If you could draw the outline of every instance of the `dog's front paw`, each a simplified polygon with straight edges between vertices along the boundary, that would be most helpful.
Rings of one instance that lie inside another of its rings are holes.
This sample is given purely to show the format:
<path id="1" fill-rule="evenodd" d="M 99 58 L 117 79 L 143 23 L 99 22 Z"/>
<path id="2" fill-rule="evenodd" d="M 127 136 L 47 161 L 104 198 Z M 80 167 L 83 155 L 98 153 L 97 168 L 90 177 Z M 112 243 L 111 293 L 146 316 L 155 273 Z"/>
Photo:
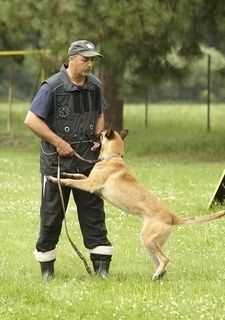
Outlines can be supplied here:
<path id="1" fill-rule="evenodd" d="M 69 178 L 74 179 L 74 174 L 70 173 L 62 172 L 61 171 L 60 176 L 64 178 Z"/>
<path id="2" fill-rule="evenodd" d="M 69 173 L 63 172 L 59 175 L 62 176 L 60 177 L 67 178 L 75 180 L 85 179 L 88 178 L 84 175 L 79 173 Z"/>
<path id="3" fill-rule="evenodd" d="M 51 176 L 47 176 L 47 180 L 54 183 L 57 183 L 57 178 Z"/>

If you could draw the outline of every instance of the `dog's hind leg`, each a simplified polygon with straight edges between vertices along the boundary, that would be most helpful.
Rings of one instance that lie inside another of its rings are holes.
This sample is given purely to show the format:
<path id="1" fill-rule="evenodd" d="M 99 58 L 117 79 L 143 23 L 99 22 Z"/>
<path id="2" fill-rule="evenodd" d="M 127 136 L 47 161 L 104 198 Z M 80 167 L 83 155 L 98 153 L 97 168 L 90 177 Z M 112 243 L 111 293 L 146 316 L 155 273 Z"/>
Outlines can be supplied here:
<path id="1" fill-rule="evenodd" d="M 155 255 L 156 254 L 154 254 L 148 250 L 149 252 L 149 254 L 153 262 L 157 269 L 159 266 L 159 261 Z"/>
<path id="2" fill-rule="evenodd" d="M 164 226 L 160 228 L 154 228 L 156 227 L 151 225 L 147 224 L 149 225 L 145 225 L 141 233 L 141 239 L 143 244 L 147 249 L 157 269 L 152 278 L 153 281 L 162 278 L 163 276 L 166 272 L 165 268 L 169 261 L 168 257 L 166 257 L 162 250 L 161 246 L 167 241 L 171 232 L 171 228 L 168 226 Z M 161 233 L 159 234 L 156 229 L 161 229 Z"/>
<path id="3" fill-rule="evenodd" d="M 166 269 L 165 269 L 169 261 L 168 256 L 167 258 L 163 252 L 162 252 L 161 248 L 158 243 L 154 243 L 152 240 L 149 244 L 148 242 L 148 250 L 152 259 L 155 264 L 157 269 L 152 278 L 153 281 L 157 280 L 163 277 L 166 272 Z"/>
<path id="4" fill-rule="evenodd" d="M 156 268 L 158 268 L 160 263 L 159 262 L 159 261 L 155 255 L 154 253 L 153 255 L 153 253 L 149 251 L 150 256 L 154 264 L 155 264 Z M 161 248 L 162 246 L 163 248 L 163 246 L 167 241 L 170 235 L 166 237 L 162 240 L 161 238 L 160 244 L 159 244 Z"/>

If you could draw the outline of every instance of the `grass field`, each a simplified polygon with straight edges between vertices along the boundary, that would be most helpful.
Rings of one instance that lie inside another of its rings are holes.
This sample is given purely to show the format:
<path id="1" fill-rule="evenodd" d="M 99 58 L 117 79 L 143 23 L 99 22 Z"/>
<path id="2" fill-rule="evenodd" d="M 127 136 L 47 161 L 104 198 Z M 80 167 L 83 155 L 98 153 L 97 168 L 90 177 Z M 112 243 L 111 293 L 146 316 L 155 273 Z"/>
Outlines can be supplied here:
<path id="1" fill-rule="evenodd" d="M 155 269 L 139 239 L 141 223 L 136 217 L 129 216 L 106 202 L 106 208 L 109 237 L 115 247 L 115 251 L 111 267 L 111 278 L 106 281 L 89 276 L 67 240 L 64 229 L 60 239 L 56 264 L 56 276 L 54 280 L 46 283 L 42 281 L 38 264 L 33 256 L 33 252 L 39 228 L 40 177 L 38 172 L 39 152 L 39 142 L 22 123 L 29 104 L 16 104 L 13 109 L 12 135 L 6 135 L 7 105 L 0 104 L 0 209 L 1 213 L 0 236 L 1 243 L 0 258 L 0 319 L 61 320 L 79 320 L 138 319 L 142 320 L 175 319 L 225 319 L 225 298 L 224 293 L 225 273 L 224 269 L 225 259 L 224 249 L 225 245 L 225 224 L 223 219 L 202 225 L 175 227 L 173 235 L 164 249 L 170 259 L 166 274 L 162 280 L 155 282 L 150 281 Z M 176 213 L 183 216 L 194 216 L 206 214 L 223 207 L 217 206 L 208 210 L 207 206 L 225 166 L 225 129 L 224 124 L 225 110 L 223 105 L 213 105 L 211 112 L 211 132 L 206 131 L 206 107 L 197 105 L 154 105 L 149 107 L 149 127 L 145 128 L 144 113 L 144 105 L 126 105 L 124 111 L 124 128 L 131 130 L 125 141 L 126 163 L 138 180 Z M 74 204 L 70 201 L 67 220 L 70 236 L 88 260 L 88 251 L 84 248 L 78 224 Z"/>

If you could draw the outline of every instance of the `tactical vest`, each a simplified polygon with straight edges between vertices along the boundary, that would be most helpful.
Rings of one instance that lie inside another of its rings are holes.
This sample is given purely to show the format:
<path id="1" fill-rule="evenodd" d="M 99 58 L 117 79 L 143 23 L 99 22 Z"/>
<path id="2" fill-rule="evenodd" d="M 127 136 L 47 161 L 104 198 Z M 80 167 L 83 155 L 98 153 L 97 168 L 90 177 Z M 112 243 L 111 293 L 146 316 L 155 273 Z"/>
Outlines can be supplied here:
<path id="1" fill-rule="evenodd" d="M 71 82 L 64 65 L 59 72 L 45 81 L 49 84 L 52 90 L 53 103 L 53 107 L 52 111 L 46 119 L 46 123 L 50 128 L 55 133 L 70 144 L 74 150 L 84 158 L 90 160 L 95 159 L 99 156 L 96 152 L 90 151 L 93 144 L 89 138 L 95 134 L 95 128 L 98 117 L 102 112 L 102 104 L 103 106 L 101 84 L 100 80 L 91 74 L 87 77 L 83 87 L 78 87 Z M 42 139 L 41 144 L 40 169 L 42 174 L 56 176 L 58 164 L 58 154 L 55 147 Z M 94 165 L 81 160 L 74 156 L 72 157 L 64 158 L 60 158 L 60 171 L 73 173 L 78 172 L 89 174 L 90 171 Z"/>

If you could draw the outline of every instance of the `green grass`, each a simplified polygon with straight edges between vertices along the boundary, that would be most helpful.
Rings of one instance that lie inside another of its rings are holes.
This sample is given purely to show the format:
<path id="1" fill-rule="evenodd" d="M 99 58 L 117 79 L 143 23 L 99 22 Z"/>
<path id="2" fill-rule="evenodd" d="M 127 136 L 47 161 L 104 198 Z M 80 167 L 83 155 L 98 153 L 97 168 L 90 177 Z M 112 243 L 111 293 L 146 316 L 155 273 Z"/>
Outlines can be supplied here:
<path id="1" fill-rule="evenodd" d="M 64 228 L 58 246 L 58 255 L 56 263 L 56 278 L 51 282 L 46 283 L 42 281 L 38 264 L 33 256 L 33 252 L 39 228 L 40 177 L 38 172 L 39 152 L 39 141 L 24 127 L 23 122 L 28 104 L 16 105 L 14 109 L 12 135 L 5 134 L 7 114 L 7 106 L 0 105 L 2 115 L 0 119 L 0 204 L 1 212 L 0 237 L 1 241 L 0 260 L 0 319 L 66 320 L 151 319 L 225 319 L 224 283 L 225 279 L 224 265 L 225 227 L 223 219 L 202 225 L 175 227 L 173 235 L 164 249 L 170 259 L 165 277 L 156 283 L 151 281 L 154 268 L 145 249 L 141 244 L 139 238 L 141 223 L 137 218 L 126 214 L 106 202 L 107 221 L 109 237 L 115 247 L 115 251 L 111 267 L 111 278 L 106 281 L 89 276 L 67 240 Z M 216 186 L 224 168 L 225 147 L 224 142 L 224 106 L 213 106 L 211 132 L 206 131 L 206 109 L 202 106 L 150 106 L 150 120 L 148 129 L 144 125 L 144 106 L 125 106 L 124 126 L 131 131 L 125 140 L 126 163 L 139 181 L 175 212 L 183 216 L 193 216 L 206 214 L 222 207 L 207 210 L 207 204 Z M 74 241 L 88 260 L 88 252 L 83 246 L 74 205 L 71 200 L 69 207 L 67 220 L 70 234 Z"/>
<path id="2" fill-rule="evenodd" d="M 207 130 L 207 109 L 205 105 L 197 105 L 193 104 L 187 105 L 159 105 L 149 105 L 148 127 L 146 129 L 144 120 L 145 109 L 143 105 L 131 106 L 125 107 L 125 120 L 124 126 L 130 129 L 130 134 L 127 151 L 135 156 L 140 156 L 166 154 L 166 158 L 169 155 L 180 155 L 188 157 L 202 157 L 207 158 L 209 157 L 217 159 L 224 157 L 225 149 L 225 134 L 224 125 L 225 111 L 223 105 L 212 105 L 210 115 L 210 131 Z"/>

